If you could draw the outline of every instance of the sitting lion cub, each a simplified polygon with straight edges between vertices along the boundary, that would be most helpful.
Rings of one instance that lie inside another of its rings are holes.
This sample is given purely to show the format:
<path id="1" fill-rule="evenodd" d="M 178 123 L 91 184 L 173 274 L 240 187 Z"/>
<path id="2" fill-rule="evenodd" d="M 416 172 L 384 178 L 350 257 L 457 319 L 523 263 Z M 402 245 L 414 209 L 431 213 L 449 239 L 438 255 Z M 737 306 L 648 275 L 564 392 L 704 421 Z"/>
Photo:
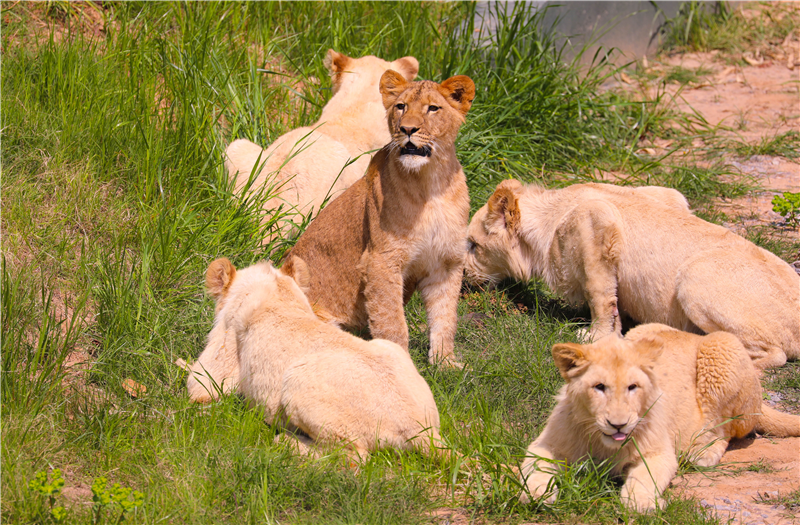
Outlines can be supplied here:
<path id="1" fill-rule="evenodd" d="M 721 331 L 702 337 L 658 324 L 648 324 L 632 329 L 624 339 L 613 333 L 590 345 L 558 344 L 552 350 L 554 361 L 566 383 L 557 396 L 558 403 L 540 436 L 529 446 L 527 456 L 521 467 L 522 481 L 533 498 L 544 495 L 559 463 L 545 460 L 576 462 L 591 456 L 599 460 L 613 459 L 612 473 L 626 477 L 620 498 L 629 506 L 641 512 L 652 509 L 678 469 L 677 451 L 685 451 L 698 465 L 716 465 L 725 451 L 730 438 L 747 436 L 753 430 L 779 437 L 800 436 L 800 417 L 779 412 L 763 404 L 758 373 L 744 348 L 735 336 Z"/>
<path id="2" fill-rule="evenodd" d="M 263 407 L 269 423 L 277 416 L 291 430 L 300 430 L 318 442 L 345 442 L 362 456 L 379 448 L 419 449 L 427 452 L 438 438 L 439 414 L 430 389 L 416 369 L 407 352 L 396 344 L 383 340 L 365 341 L 317 319 L 301 288 L 307 286 L 308 270 L 303 261 L 294 258 L 295 280 L 264 262 L 239 271 L 226 259 L 217 259 L 207 268 L 206 285 L 217 302 L 215 320 L 206 348 L 191 368 L 188 384 L 189 396 L 196 402 L 207 402 L 224 392 L 236 392 Z"/>
<path id="3" fill-rule="evenodd" d="M 387 71 L 381 78 L 380 86 L 392 139 L 388 145 L 375 154 L 365 175 L 324 209 L 299 238 L 283 268 L 292 276 L 292 255 L 300 256 L 312 270 L 309 300 L 332 321 L 348 329 L 368 327 L 373 337 L 388 339 L 408 349 L 409 339 L 403 304 L 419 289 L 427 311 L 430 328 L 430 360 L 455 365 L 454 342 L 457 320 L 457 301 L 463 274 L 469 201 L 466 179 L 456 155 L 454 140 L 474 97 L 475 85 L 467 76 L 455 76 L 439 84 L 429 81 L 409 82 L 395 71 Z"/>
<path id="4" fill-rule="evenodd" d="M 473 282 L 496 281 L 506 276 L 524 280 L 540 276 L 550 288 L 575 303 L 588 302 L 592 318 L 592 338 L 597 338 L 612 332 L 621 333 L 620 313 L 625 313 L 638 322 L 660 322 L 693 333 L 726 331 L 738 336 L 759 369 L 781 366 L 789 359 L 800 359 L 800 277 L 781 259 L 720 226 L 711 224 L 691 214 L 684 198 L 674 190 L 656 187 L 626 188 L 605 184 L 578 184 L 554 191 L 508 179 L 499 185 L 487 204 L 474 215 L 469 227 L 469 252 L 466 262 L 467 279 Z"/>
<path id="5" fill-rule="evenodd" d="M 277 208 L 282 202 L 305 214 L 313 208 L 317 211 L 327 195 L 336 196 L 364 175 L 370 159 L 369 152 L 383 147 L 391 139 L 385 125 L 385 112 L 378 89 L 378 84 L 382 74 L 389 69 L 399 71 L 407 80 L 414 80 L 418 71 L 418 60 L 410 55 L 391 62 L 372 56 L 352 58 L 330 49 L 324 62 L 332 77 L 332 97 L 323 109 L 319 121 L 312 125 L 295 129 L 279 137 L 266 149 L 245 139 L 240 139 L 231 143 L 226 150 L 226 168 L 231 178 L 235 178 L 237 192 L 245 187 L 254 171 L 256 176 L 249 191 L 259 190 L 266 183 L 274 184 L 280 194 L 264 203 L 265 210 Z"/>

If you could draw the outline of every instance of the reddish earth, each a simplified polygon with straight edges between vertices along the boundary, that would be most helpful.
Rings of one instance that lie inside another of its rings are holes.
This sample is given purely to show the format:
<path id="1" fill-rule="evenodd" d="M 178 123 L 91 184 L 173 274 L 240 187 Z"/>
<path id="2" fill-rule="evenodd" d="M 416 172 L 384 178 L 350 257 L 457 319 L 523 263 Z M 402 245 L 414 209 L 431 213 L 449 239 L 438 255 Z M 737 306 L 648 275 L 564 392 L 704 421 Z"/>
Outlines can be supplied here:
<path id="1" fill-rule="evenodd" d="M 676 98 L 676 107 L 688 113 L 695 112 L 700 115 L 712 126 L 725 126 L 732 129 L 721 133 L 734 140 L 756 145 L 790 131 L 800 131 L 800 65 L 789 68 L 786 62 L 768 59 L 757 65 L 727 66 L 715 62 L 715 55 L 710 52 L 681 55 L 664 59 L 662 64 L 668 67 L 678 66 L 692 70 L 702 68 L 713 72 L 699 84 L 684 90 Z M 732 166 L 745 174 L 753 177 L 763 189 L 749 196 L 720 204 L 722 211 L 738 219 L 728 225 L 740 234 L 745 228 L 756 224 L 771 225 L 782 234 L 796 240 L 800 238 L 797 230 L 788 227 L 781 216 L 772 211 L 771 201 L 774 195 L 789 191 L 800 192 L 800 165 L 798 161 L 779 156 L 755 155 L 750 157 L 730 159 Z M 795 56 L 800 56 L 800 35 L 786 40 L 786 46 L 797 49 Z M 671 89 L 677 91 L 677 85 Z"/>
<path id="2" fill-rule="evenodd" d="M 692 473 L 675 479 L 672 484 L 673 490 L 682 495 L 693 497 L 712 512 L 724 523 L 728 522 L 752 525 L 791 525 L 800 523 L 799 510 L 770 500 L 800 489 L 800 438 L 773 439 L 756 437 L 733 441 L 722 459 L 723 466 L 715 473 Z M 748 468 L 762 472 L 746 470 Z"/>

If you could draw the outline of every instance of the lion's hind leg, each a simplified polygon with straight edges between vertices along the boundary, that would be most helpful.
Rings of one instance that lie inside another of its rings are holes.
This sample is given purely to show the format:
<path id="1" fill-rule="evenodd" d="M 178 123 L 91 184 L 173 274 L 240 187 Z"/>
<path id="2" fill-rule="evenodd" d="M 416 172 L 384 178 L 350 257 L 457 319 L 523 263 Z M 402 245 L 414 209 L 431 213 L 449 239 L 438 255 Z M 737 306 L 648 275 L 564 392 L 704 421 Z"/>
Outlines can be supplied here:
<path id="1" fill-rule="evenodd" d="M 717 332 L 703 337 L 698 349 L 696 378 L 697 382 L 697 397 L 704 419 L 703 423 L 708 435 L 708 441 L 719 438 L 720 444 L 710 446 L 708 462 L 716 455 L 718 461 L 725 449 L 721 443 L 732 437 L 743 437 L 752 432 L 754 425 L 754 416 L 760 412 L 761 400 L 761 389 L 756 370 L 741 342 L 734 335 L 723 332 Z"/>
<path id="2" fill-rule="evenodd" d="M 779 342 L 780 338 L 775 335 L 783 333 L 784 328 L 777 319 L 781 317 L 774 311 L 776 307 L 772 298 L 777 293 L 774 282 L 757 269 L 732 259 L 727 250 L 708 250 L 691 259 L 679 270 L 676 285 L 676 296 L 682 310 L 690 322 L 705 333 L 725 331 L 737 336 L 758 368 L 763 369 L 781 366 L 786 363 L 787 357 Z"/>

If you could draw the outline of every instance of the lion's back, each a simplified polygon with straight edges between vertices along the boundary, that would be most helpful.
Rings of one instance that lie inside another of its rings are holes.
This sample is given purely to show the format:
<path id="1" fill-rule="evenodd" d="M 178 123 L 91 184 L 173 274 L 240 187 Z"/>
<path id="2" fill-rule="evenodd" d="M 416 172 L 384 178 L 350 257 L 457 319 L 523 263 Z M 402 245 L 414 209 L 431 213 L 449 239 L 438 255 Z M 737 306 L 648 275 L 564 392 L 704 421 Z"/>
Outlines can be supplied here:
<path id="1" fill-rule="evenodd" d="M 338 323 L 347 327 L 360 327 L 366 323 L 361 321 L 363 305 L 359 307 L 362 278 L 358 265 L 368 242 L 368 225 L 366 215 L 367 183 L 365 178 L 361 178 L 338 197 L 328 204 L 311 223 L 287 255 L 284 261 L 291 261 L 292 256 L 298 256 L 312 268 L 310 288 L 307 294 L 311 304 L 325 309 Z"/>

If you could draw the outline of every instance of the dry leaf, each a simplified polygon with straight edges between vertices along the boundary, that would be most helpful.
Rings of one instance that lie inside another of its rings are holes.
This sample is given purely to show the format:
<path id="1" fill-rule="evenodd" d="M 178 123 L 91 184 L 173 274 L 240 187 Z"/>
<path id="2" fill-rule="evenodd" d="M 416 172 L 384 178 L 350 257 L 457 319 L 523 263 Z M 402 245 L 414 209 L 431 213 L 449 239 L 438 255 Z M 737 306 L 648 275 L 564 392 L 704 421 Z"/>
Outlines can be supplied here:
<path id="1" fill-rule="evenodd" d="M 720 78 L 724 78 L 736 71 L 736 67 L 726 67 L 719 75 Z"/>
<path id="2" fill-rule="evenodd" d="M 639 151 L 651 156 L 655 156 L 656 154 L 656 150 L 653 148 L 646 147 L 639 150 Z"/>
<path id="3" fill-rule="evenodd" d="M 122 381 L 121 385 L 126 392 L 133 397 L 140 397 L 145 394 L 147 390 L 145 386 L 129 378 Z"/>
<path id="4" fill-rule="evenodd" d="M 785 38 L 781 45 L 781 47 L 786 47 L 790 44 L 792 40 L 794 35 L 794 31 L 790 31 Z"/>
<path id="5" fill-rule="evenodd" d="M 629 76 L 625 73 L 623 72 L 621 73 L 620 74 L 620 78 L 623 82 L 627 84 L 631 84 L 633 83 Z"/>
<path id="6" fill-rule="evenodd" d="M 763 59 L 759 60 L 756 59 L 746 55 L 743 55 L 743 60 L 752 66 L 757 66 L 763 64 Z"/>

